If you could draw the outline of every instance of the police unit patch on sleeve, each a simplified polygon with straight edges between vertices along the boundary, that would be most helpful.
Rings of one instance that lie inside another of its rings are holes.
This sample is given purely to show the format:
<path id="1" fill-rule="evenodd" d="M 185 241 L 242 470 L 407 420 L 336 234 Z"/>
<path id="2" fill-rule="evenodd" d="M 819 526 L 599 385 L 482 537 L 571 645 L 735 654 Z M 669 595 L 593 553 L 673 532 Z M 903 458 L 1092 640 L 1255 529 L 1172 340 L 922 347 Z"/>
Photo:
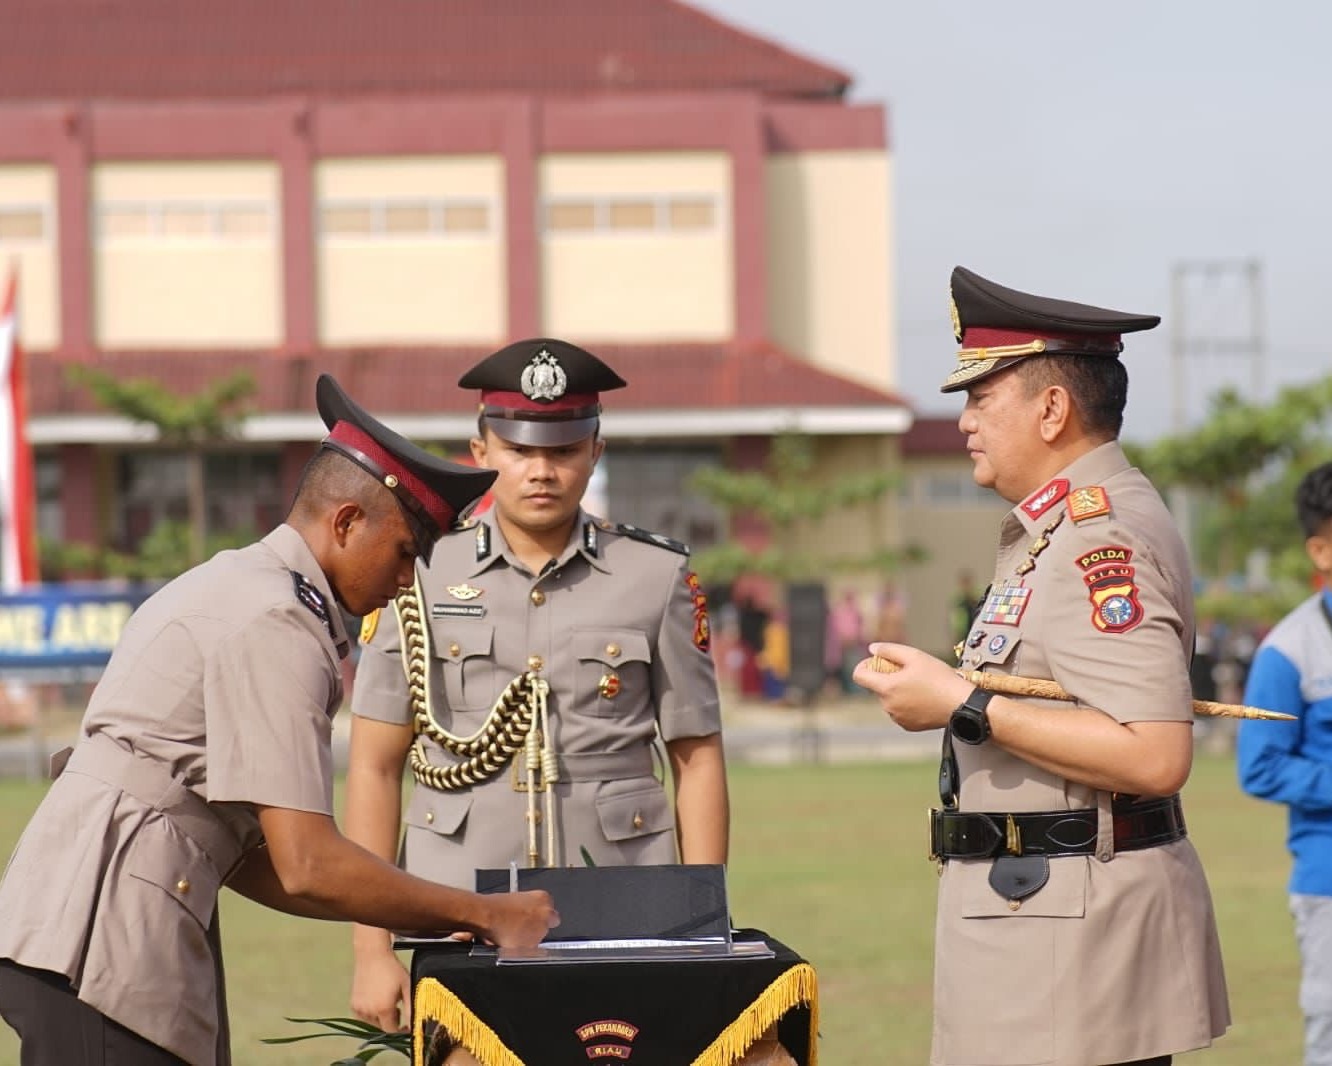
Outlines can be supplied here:
<path id="1" fill-rule="evenodd" d="M 380 609 L 376 608 L 362 618 L 359 639 L 361 643 L 369 643 L 373 638 L 377 630 L 380 614 Z"/>
<path id="2" fill-rule="evenodd" d="M 323 623 L 331 638 L 335 638 L 331 616 L 326 599 L 316 586 L 303 575 L 296 571 L 292 571 L 295 593 L 299 602 L 308 609 Z"/>
<path id="3" fill-rule="evenodd" d="M 1068 513 L 1075 523 L 1111 513 L 1108 495 L 1101 486 L 1088 486 L 1073 490 L 1068 497 Z"/>
<path id="4" fill-rule="evenodd" d="M 690 571 L 686 573 L 685 580 L 690 591 L 693 608 L 693 618 L 694 622 L 693 641 L 696 647 L 705 652 L 710 649 L 710 625 L 707 611 L 706 596 L 701 587 L 696 573 Z"/>
<path id="5" fill-rule="evenodd" d="M 1133 551 L 1126 546 L 1109 544 L 1081 554 L 1076 561 L 1082 571 L 1093 607 L 1091 622 L 1100 632 L 1121 633 L 1130 630 L 1142 621 L 1144 614 L 1135 581 L 1135 568 L 1131 563 Z"/>

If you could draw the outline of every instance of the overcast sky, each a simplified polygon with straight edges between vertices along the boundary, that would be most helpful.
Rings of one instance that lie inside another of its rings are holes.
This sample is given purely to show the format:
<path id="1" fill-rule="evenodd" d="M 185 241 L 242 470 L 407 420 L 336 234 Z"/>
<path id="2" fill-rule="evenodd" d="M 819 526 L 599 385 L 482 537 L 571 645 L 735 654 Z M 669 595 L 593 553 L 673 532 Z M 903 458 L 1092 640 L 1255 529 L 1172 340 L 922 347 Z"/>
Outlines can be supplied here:
<path id="1" fill-rule="evenodd" d="M 1169 431 L 1179 417 L 1196 424 L 1217 381 L 1271 398 L 1276 388 L 1332 371 L 1325 318 L 1332 314 L 1332 61 L 1332 4 L 1321 0 L 1121 0 L 1115 4 L 1051 0 L 690 0 L 705 11 L 846 71 L 855 80 L 851 99 L 885 103 L 894 177 L 891 187 L 900 386 L 923 413 L 956 413 L 961 403 L 936 391 L 954 357 L 946 300 L 948 273 L 959 263 L 1012 288 L 1164 317 L 1156 331 L 1126 337 L 1131 396 L 1124 436 L 1142 441 Z M 1182 390 L 1172 374 L 1172 328 L 1185 344 Z M 1262 283 L 1256 307 L 1244 264 L 1256 261 Z M 1174 292 L 1181 293 L 1183 313 L 1171 314 Z M 1262 336 L 1263 356 L 1254 356 L 1254 333 Z"/>

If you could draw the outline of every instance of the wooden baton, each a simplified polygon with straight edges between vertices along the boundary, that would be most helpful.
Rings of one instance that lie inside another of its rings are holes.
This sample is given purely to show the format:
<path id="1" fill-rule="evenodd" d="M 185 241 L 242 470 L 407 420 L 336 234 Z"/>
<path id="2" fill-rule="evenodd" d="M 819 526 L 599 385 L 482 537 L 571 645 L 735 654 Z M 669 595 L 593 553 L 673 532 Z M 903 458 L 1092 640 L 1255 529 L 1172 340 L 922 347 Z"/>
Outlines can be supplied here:
<path id="1" fill-rule="evenodd" d="M 979 688 L 1003 695 L 1022 696 L 1073 702 L 1077 699 L 1053 680 L 971 671 L 956 670 L 957 674 Z M 1250 706 L 1195 699 L 1192 704 L 1195 715 L 1260 720 L 1294 720 L 1297 716 Z M 870 666 L 875 672 L 890 673 L 898 671 L 901 666 L 875 654 L 871 660 Z"/>

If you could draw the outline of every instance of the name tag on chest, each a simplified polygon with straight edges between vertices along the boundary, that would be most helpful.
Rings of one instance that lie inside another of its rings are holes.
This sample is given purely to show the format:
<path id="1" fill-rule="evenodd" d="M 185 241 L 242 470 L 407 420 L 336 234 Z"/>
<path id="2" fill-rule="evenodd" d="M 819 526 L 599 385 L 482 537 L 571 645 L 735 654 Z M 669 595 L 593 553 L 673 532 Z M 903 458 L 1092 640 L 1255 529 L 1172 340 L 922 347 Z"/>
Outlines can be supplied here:
<path id="1" fill-rule="evenodd" d="M 470 604 L 465 605 L 461 604 L 433 603 L 431 607 L 431 618 L 454 617 L 468 617 L 477 618 L 484 617 L 486 613 L 486 608 L 480 605 Z"/>

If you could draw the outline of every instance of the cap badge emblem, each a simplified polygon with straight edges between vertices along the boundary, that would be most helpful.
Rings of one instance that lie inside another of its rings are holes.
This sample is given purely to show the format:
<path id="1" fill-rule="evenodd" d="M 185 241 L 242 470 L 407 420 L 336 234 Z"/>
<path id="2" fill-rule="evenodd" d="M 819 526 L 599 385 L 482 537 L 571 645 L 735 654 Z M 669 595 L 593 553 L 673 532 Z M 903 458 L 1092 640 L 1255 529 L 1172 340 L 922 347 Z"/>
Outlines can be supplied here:
<path id="1" fill-rule="evenodd" d="M 963 337 L 963 331 L 960 319 L 960 315 L 950 287 L 949 302 L 951 322 L 956 341 L 961 344 Z"/>
<path id="2" fill-rule="evenodd" d="M 476 598 L 482 595 L 484 590 L 465 584 L 447 586 L 447 591 L 449 595 L 459 600 L 468 601 Z"/>
<path id="3" fill-rule="evenodd" d="M 521 389 L 524 395 L 533 400 L 547 402 L 555 400 L 564 395 L 567 385 L 567 375 L 555 357 L 543 348 L 533 358 L 524 370 L 520 378 Z"/>

